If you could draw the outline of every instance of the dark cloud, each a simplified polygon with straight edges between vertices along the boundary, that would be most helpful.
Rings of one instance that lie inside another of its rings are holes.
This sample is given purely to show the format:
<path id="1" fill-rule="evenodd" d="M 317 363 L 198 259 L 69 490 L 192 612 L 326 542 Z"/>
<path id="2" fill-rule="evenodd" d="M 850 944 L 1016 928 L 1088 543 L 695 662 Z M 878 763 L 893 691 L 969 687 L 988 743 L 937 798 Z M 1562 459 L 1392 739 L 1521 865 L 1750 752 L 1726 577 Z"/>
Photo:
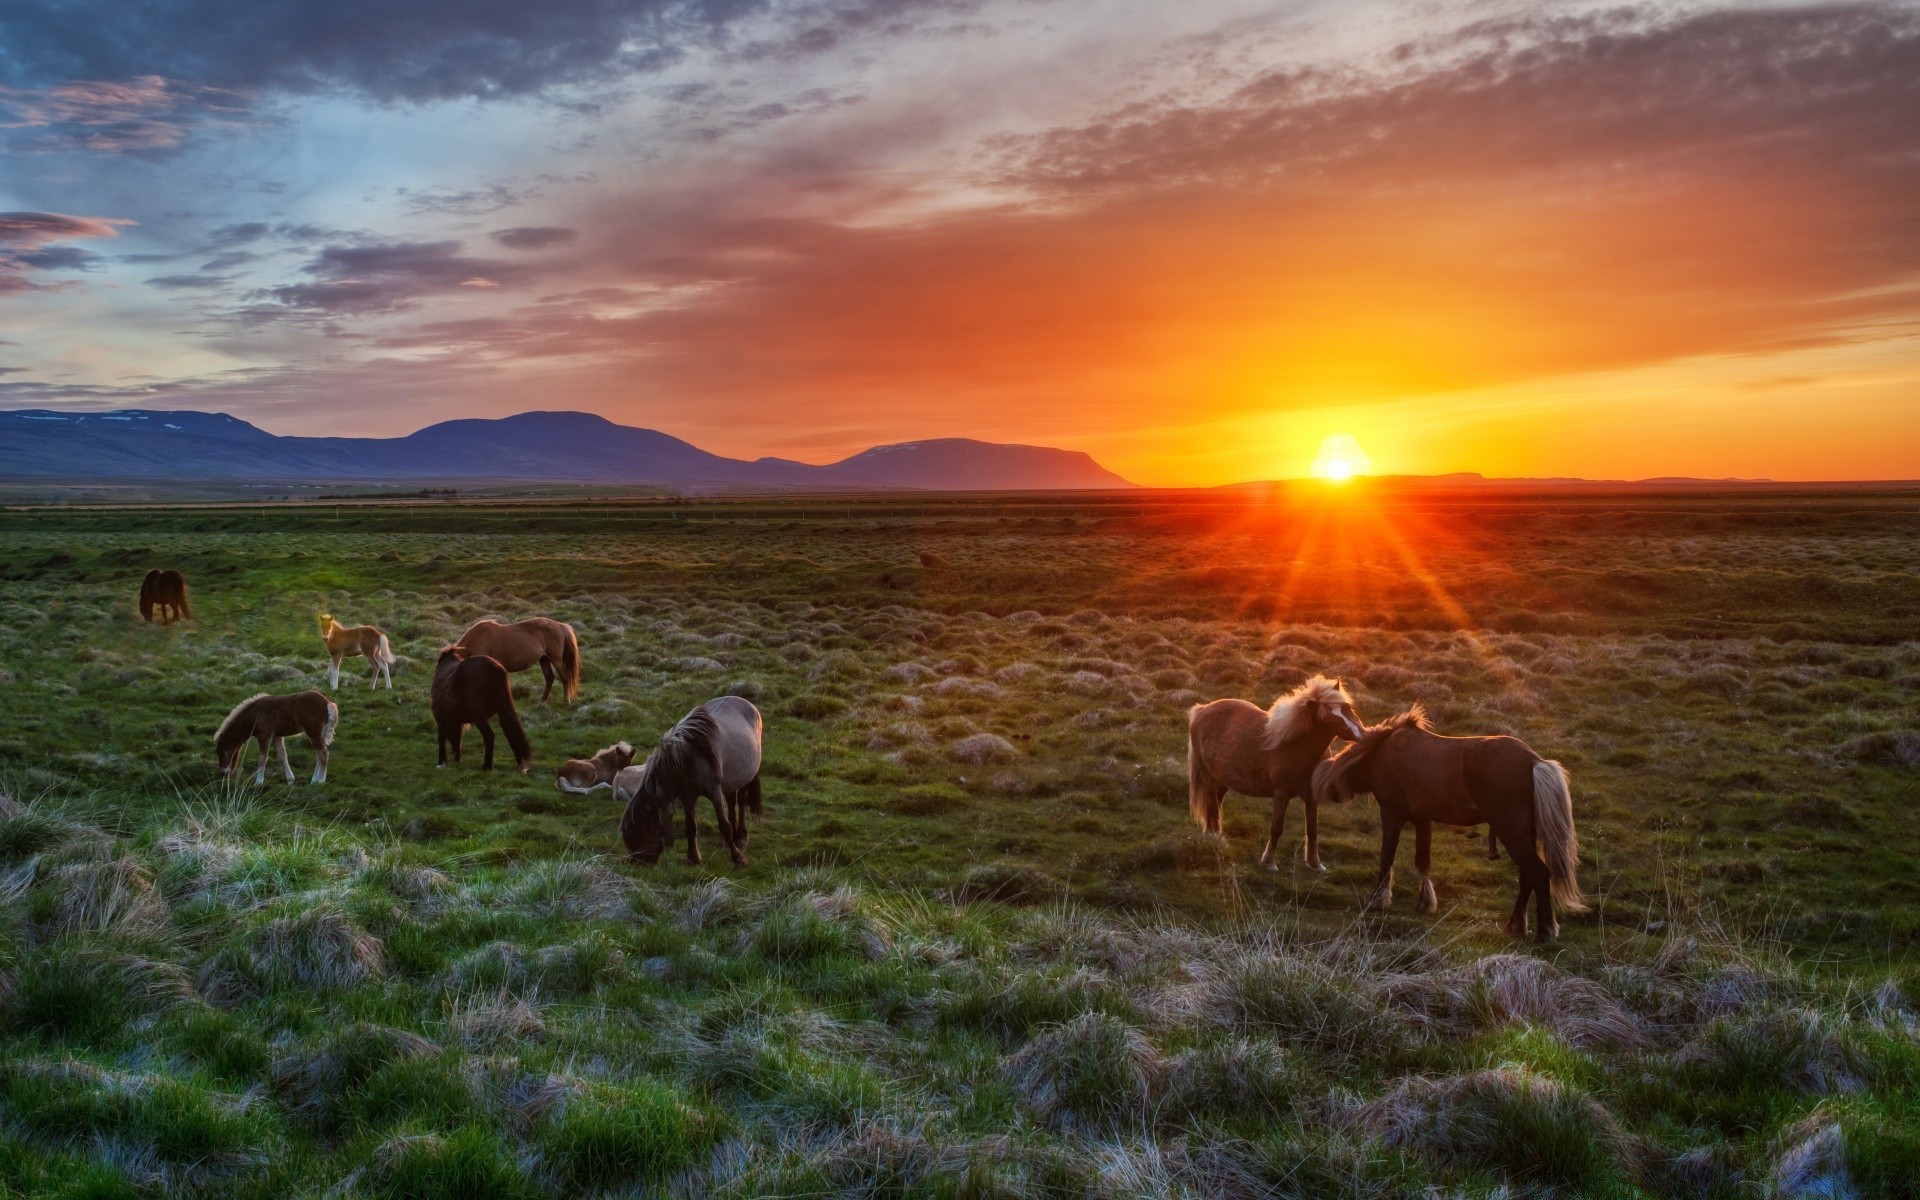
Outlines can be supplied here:
<path id="1" fill-rule="evenodd" d="M 212 231 L 205 243 L 208 250 L 231 248 L 250 244 L 269 234 L 270 227 L 264 222 L 247 222 L 224 226 Z"/>
<path id="2" fill-rule="evenodd" d="M 423 297 L 470 289 L 487 290 L 520 280 L 526 269 L 506 262 L 464 256 L 459 241 L 397 242 L 327 246 L 305 266 L 308 281 L 267 289 L 264 295 L 282 305 L 281 314 L 342 315 L 390 312 L 412 307 Z"/>
<path id="3" fill-rule="evenodd" d="M 578 235 L 577 231 L 569 228 L 548 226 L 529 226 L 509 228 L 496 231 L 492 235 L 495 240 L 507 248 L 518 250 L 538 250 L 568 243 L 576 239 Z"/>
<path id="4" fill-rule="evenodd" d="M 253 123 L 250 98 L 235 90 L 174 82 L 156 75 L 146 74 L 122 80 L 69 80 L 42 87 L 0 87 L 0 128 L 15 149 L 42 151 L 76 150 L 113 153 L 158 154 L 178 149 L 196 126 Z M 8 60 L 0 50 L 0 65 Z"/>
<path id="5" fill-rule="evenodd" d="M 218 275 L 201 273 L 199 274 L 178 274 L 151 278 L 144 281 L 147 285 L 165 290 L 194 290 L 218 288 L 230 282 L 228 278 Z"/>
<path id="6" fill-rule="evenodd" d="M 36 282 L 30 274 L 38 271 L 90 269 L 98 257 L 79 249 L 61 244 L 73 240 L 117 237 L 119 227 L 133 223 L 125 219 L 84 217 L 44 212 L 0 212 L 0 294 L 48 289 L 49 285 Z"/>

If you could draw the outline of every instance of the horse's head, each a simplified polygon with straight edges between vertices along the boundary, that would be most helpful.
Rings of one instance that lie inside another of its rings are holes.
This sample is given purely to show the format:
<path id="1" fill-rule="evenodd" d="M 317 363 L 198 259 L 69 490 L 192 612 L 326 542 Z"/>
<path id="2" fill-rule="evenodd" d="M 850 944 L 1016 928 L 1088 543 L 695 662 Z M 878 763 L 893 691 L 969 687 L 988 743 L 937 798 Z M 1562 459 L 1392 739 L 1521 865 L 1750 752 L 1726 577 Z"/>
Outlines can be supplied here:
<path id="1" fill-rule="evenodd" d="M 1338 754 L 1322 760 L 1315 768 L 1312 778 L 1312 794 L 1315 804 L 1346 802 L 1354 796 L 1371 790 L 1364 778 L 1363 764 L 1356 760 L 1357 744 L 1344 749 Z"/>
<path id="2" fill-rule="evenodd" d="M 635 757 L 635 751 L 631 743 L 623 740 L 600 751 L 595 757 L 603 761 L 608 769 L 617 774 L 632 764 Z"/>
<path id="3" fill-rule="evenodd" d="M 1313 698 L 1313 716 L 1318 724 L 1332 729 L 1335 736 L 1354 742 L 1360 741 L 1365 727 L 1359 722 L 1353 700 L 1341 680 L 1334 678 L 1326 681 L 1327 686 L 1317 689 Z"/>
<path id="4" fill-rule="evenodd" d="M 645 764 L 623 768 L 616 776 L 613 785 L 613 799 L 626 802 L 620 824 L 620 833 L 631 862 L 651 865 L 658 860 L 670 836 L 670 809 L 652 784 L 649 759 Z"/>

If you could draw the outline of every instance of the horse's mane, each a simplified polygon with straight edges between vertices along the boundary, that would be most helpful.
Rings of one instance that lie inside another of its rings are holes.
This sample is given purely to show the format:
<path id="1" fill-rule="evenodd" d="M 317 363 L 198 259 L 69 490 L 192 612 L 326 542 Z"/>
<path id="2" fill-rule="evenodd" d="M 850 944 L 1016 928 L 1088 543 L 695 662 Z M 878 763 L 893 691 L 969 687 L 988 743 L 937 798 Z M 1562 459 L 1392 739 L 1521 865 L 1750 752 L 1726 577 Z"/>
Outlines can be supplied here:
<path id="1" fill-rule="evenodd" d="M 713 744 L 719 729 L 704 703 L 695 708 L 677 724 L 663 735 L 658 746 L 646 761 L 647 773 L 641 788 L 656 796 L 662 786 L 675 786 L 701 764 L 714 765 L 716 758 Z"/>
<path id="2" fill-rule="evenodd" d="M 1342 701 L 1352 708 L 1352 699 L 1342 684 L 1323 675 L 1315 675 L 1292 691 L 1277 698 L 1270 707 L 1263 742 L 1266 749 L 1274 749 L 1305 734 L 1310 729 L 1313 706 L 1325 701 Z"/>
<path id="3" fill-rule="evenodd" d="M 1312 790 L 1317 800 L 1339 798 L 1330 790 L 1341 778 L 1365 764 L 1393 733 L 1406 728 L 1431 731 L 1424 706 L 1416 702 L 1408 709 L 1364 729 L 1360 739 L 1319 764 L 1313 773 Z"/>
<path id="4" fill-rule="evenodd" d="M 239 720 L 244 712 L 258 701 L 268 698 L 270 694 L 263 691 L 242 701 L 233 708 L 216 731 L 216 745 L 225 743 L 231 730 Z"/>
<path id="5" fill-rule="evenodd" d="M 604 748 L 590 756 L 594 760 L 619 752 L 631 755 L 635 752 L 629 742 L 623 740 Z"/>

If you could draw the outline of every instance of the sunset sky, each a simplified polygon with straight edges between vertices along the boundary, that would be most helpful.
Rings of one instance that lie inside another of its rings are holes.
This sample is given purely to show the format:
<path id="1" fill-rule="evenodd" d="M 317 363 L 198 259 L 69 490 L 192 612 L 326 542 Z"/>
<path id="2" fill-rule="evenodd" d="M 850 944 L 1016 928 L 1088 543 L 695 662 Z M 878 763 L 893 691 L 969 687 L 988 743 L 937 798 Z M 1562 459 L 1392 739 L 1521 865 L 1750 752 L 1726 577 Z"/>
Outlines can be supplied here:
<path id="1" fill-rule="evenodd" d="M 1904 5 L 1400 3 L 1119 0 L 540 0 L 25 0 L 0 7 L 0 406 L 223 409 L 281 433 L 398 434 L 444 418 L 570 407 L 664 430 L 722 454 L 831 460 L 879 442 L 959 435 L 1081 448 L 1136 482 L 1175 485 L 1305 475 L 1328 434 L 1354 436 L 1378 473 L 1920 478 L 1920 8 Z"/>

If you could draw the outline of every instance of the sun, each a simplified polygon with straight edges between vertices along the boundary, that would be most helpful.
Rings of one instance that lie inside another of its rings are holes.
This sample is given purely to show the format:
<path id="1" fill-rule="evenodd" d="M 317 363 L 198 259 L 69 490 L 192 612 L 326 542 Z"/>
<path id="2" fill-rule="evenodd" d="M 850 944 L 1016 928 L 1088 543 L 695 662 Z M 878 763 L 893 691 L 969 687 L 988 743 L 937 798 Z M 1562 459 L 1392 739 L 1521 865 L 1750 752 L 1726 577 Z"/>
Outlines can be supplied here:
<path id="1" fill-rule="evenodd" d="M 1311 467 L 1311 475 L 1331 483 L 1344 483 L 1356 476 L 1367 474 L 1371 466 L 1370 458 L 1350 434 L 1329 434 L 1322 442 Z"/>

